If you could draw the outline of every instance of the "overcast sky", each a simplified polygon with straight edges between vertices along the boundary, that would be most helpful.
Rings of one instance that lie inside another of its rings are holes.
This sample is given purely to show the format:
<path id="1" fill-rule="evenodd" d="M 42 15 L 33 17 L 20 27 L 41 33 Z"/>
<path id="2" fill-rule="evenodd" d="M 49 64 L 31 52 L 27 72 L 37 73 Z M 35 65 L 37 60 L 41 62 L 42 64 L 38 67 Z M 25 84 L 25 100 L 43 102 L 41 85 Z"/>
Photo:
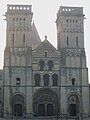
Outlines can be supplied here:
<path id="1" fill-rule="evenodd" d="M 70 6 L 83 7 L 84 9 L 84 13 L 86 18 L 84 22 L 85 25 L 84 26 L 85 30 L 84 28 L 85 35 L 84 33 L 85 43 L 85 47 L 87 58 L 87 66 L 89 69 L 89 75 L 90 73 L 90 55 L 89 50 L 90 52 L 90 45 L 89 47 L 90 42 L 89 38 L 90 38 L 89 36 L 90 32 L 89 33 L 90 29 L 90 9 L 89 0 L 0 0 L 0 69 L 4 68 L 3 67 L 3 60 L 4 50 L 6 42 L 6 22 L 2 19 L 6 19 L 5 18 L 3 15 L 3 13 L 4 15 L 7 9 L 7 4 L 27 4 L 32 5 L 32 10 L 34 14 L 33 15 L 33 19 L 39 34 L 42 41 L 44 40 L 44 36 L 47 35 L 48 39 L 56 48 L 57 44 L 56 46 L 57 43 L 56 38 L 56 26 L 55 22 L 56 18 L 56 14 L 60 6 Z"/>

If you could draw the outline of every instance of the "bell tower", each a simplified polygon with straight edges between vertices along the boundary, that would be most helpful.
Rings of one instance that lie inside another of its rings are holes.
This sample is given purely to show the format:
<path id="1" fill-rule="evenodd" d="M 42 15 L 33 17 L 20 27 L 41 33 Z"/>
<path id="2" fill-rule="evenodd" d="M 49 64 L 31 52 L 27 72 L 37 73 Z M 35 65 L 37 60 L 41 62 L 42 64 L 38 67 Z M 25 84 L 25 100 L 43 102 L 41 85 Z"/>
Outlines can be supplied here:
<path id="1" fill-rule="evenodd" d="M 33 6 L 29 5 L 7 5 L 6 20 L 7 24 L 6 35 L 6 47 L 4 53 L 4 111 L 7 107 L 9 113 L 14 113 L 15 116 L 17 112 L 19 117 L 20 116 L 21 116 L 27 112 L 28 113 L 32 113 L 32 100 L 29 99 L 32 98 L 32 89 L 31 87 L 27 87 L 27 85 L 32 85 L 32 47 L 31 49 L 32 41 L 32 36 L 31 38 L 32 32 L 32 24 L 31 26 L 33 14 L 31 8 Z M 18 110 L 20 110 L 20 115 L 18 111 Z M 5 110 L 4 113 L 6 112 Z M 7 86 L 9 87 L 6 87 Z M 28 106 L 30 107 L 27 107 Z"/>
<path id="2" fill-rule="evenodd" d="M 57 25 L 57 49 L 66 48 L 84 48 L 84 20 L 83 7 L 69 7 L 61 6 L 57 14 L 56 27 Z"/>
<path id="3" fill-rule="evenodd" d="M 6 38 L 6 46 L 13 47 L 17 47 L 30 46 L 31 42 L 30 44 L 31 40 L 31 25 L 33 14 L 31 10 L 31 7 L 33 6 L 29 5 L 7 5 L 6 19 L 7 23 Z"/>
<path id="4" fill-rule="evenodd" d="M 83 7 L 77 7 L 61 6 L 57 14 L 56 24 L 57 28 L 57 48 L 60 52 L 60 62 L 61 86 L 65 86 L 66 87 L 61 87 L 61 107 L 61 112 L 63 115 L 63 111 L 67 113 L 71 116 L 77 116 L 78 114 L 82 114 L 84 110 L 85 115 L 86 114 L 88 114 L 89 95 L 88 87 L 84 88 L 83 86 L 88 86 L 88 71 L 86 63 L 86 56 L 84 46 L 84 20 Z M 69 102 L 73 99 L 75 103 L 71 102 Z M 64 101 L 67 97 L 68 102 Z M 85 98 L 87 98 L 86 103 L 88 104 L 85 104 Z M 63 95 L 64 93 L 64 97 Z M 85 90 L 87 91 L 84 91 Z"/>

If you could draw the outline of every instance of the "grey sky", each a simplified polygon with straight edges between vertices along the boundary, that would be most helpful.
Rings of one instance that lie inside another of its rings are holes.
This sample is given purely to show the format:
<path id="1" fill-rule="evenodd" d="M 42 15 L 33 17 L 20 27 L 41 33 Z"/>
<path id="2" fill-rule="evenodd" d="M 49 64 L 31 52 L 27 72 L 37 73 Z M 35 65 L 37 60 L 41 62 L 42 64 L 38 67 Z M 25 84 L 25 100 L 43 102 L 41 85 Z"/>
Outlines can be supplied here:
<path id="1" fill-rule="evenodd" d="M 89 22 L 90 20 L 90 15 L 89 11 L 90 6 L 89 4 L 89 0 L 0 0 L 0 68 L 3 68 L 3 59 L 4 51 L 6 40 L 6 22 L 2 19 L 5 19 L 6 18 L 2 15 L 5 14 L 7 8 L 7 4 L 28 4 L 32 5 L 32 9 L 33 13 L 34 13 L 33 18 L 34 21 L 40 36 L 42 41 L 44 40 L 44 36 L 46 35 L 48 36 L 48 40 L 56 47 L 57 46 L 56 43 L 57 42 L 56 39 L 57 38 L 56 35 L 56 27 L 55 22 L 56 18 L 56 14 L 59 8 L 59 6 L 67 6 L 65 5 L 69 6 L 73 6 L 84 7 L 84 13 L 86 18 L 84 24 L 85 22 L 85 32 L 84 30 L 85 34 L 85 48 L 87 56 L 87 64 L 88 62 L 87 66 L 89 69 L 89 75 L 90 73 L 90 55 L 89 51 L 90 49 L 89 45 L 90 43 L 89 36 L 90 32 L 89 34 L 90 26 L 89 28 L 90 24 Z"/>

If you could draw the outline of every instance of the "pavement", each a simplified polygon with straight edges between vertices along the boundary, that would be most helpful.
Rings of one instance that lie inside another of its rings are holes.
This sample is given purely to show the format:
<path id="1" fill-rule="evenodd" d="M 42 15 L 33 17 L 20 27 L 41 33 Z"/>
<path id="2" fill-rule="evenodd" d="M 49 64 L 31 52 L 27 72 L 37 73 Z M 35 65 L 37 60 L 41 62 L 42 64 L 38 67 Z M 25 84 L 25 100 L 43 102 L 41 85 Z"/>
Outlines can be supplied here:
<path id="1" fill-rule="evenodd" d="M 35 117 L 27 117 L 29 118 L 24 117 L 20 117 L 16 116 L 18 117 L 13 116 L 12 117 L 0 118 L 0 120 L 90 120 L 90 117 L 82 117 L 84 118 L 80 117 L 76 118 L 78 117 L 72 117 L 68 118 L 67 116 L 60 117 L 58 116 L 45 116 L 41 117 L 43 116 Z"/>
<path id="2" fill-rule="evenodd" d="M 51 117 L 40 117 L 26 118 L 14 117 L 15 118 L 11 117 L 13 118 L 0 118 L 0 120 L 90 120 L 90 116 L 89 118 L 65 118 Z"/>

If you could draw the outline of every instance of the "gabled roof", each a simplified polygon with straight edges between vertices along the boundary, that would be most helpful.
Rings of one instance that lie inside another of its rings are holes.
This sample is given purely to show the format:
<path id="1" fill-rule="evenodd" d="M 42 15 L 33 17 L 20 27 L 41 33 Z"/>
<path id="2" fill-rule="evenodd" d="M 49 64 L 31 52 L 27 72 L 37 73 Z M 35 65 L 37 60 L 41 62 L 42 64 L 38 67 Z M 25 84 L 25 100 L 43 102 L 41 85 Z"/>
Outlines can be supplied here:
<path id="1" fill-rule="evenodd" d="M 32 49 L 33 49 L 41 43 L 41 40 L 37 30 L 35 25 L 33 21 L 32 28 L 32 42 L 31 40 L 32 44 Z"/>
<path id="2" fill-rule="evenodd" d="M 35 51 L 48 51 L 54 54 L 58 54 L 58 53 L 55 47 L 48 41 L 46 36 L 45 35 L 45 40 L 37 47 L 36 47 Z"/>

